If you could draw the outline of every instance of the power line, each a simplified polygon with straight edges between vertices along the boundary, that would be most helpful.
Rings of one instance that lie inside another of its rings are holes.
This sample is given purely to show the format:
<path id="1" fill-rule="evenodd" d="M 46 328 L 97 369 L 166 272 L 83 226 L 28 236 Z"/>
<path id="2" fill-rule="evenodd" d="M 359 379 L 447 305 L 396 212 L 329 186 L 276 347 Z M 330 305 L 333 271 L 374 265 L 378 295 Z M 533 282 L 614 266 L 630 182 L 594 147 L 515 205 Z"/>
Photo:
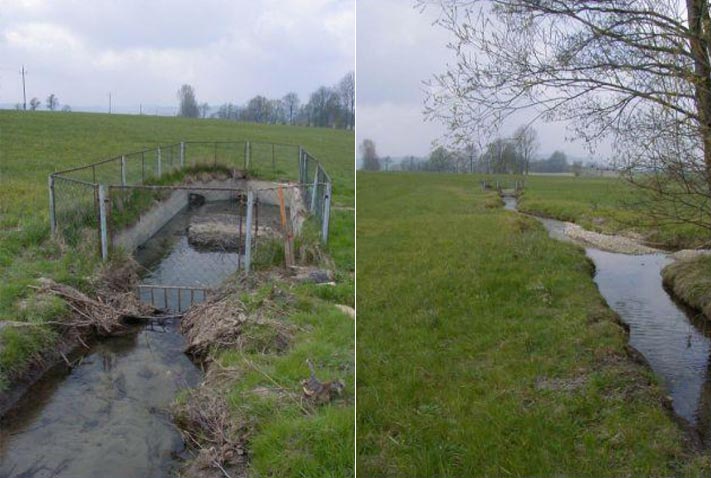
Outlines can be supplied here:
<path id="1" fill-rule="evenodd" d="M 21 72 L 22 79 L 23 95 L 23 110 L 26 111 L 27 102 L 26 100 L 26 96 L 25 77 L 26 71 L 24 67 L 24 65 L 22 65 Z"/>

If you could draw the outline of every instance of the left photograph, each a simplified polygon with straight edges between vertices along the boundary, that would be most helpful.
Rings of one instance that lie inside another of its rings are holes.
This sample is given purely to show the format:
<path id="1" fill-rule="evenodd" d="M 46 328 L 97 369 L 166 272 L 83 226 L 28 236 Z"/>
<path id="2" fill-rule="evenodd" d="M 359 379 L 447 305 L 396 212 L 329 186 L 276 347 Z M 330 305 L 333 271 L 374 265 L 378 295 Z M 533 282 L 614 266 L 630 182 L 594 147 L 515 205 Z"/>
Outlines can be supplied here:
<path id="1" fill-rule="evenodd" d="M 355 346 L 355 174 L 355 0 L 314 2 L 290 1 L 124 2 L 0 1 L 0 411 L 0 477 L 7 478 L 354 476 Z"/>

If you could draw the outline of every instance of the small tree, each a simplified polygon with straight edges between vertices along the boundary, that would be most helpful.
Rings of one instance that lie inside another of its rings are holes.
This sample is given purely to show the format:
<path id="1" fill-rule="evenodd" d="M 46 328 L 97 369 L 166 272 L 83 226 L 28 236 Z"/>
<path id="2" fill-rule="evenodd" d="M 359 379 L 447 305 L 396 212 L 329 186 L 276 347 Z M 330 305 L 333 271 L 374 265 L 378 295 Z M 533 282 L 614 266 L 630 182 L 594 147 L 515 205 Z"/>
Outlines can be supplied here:
<path id="1" fill-rule="evenodd" d="M 520 127 L 513 133 L 513 138 L 516 144 L 517 151 L 523 166 L 523 173 L 528 175 L 529 171 L 530 163 L 534 156 L 538 148 L 537 131 L 531 127 L 526 125 Z"/>
<path id="2" fill-rule="evenodd" d="M 33 111 L 37 110 L 41 103 L 39 99 L 35 97 L 33 97 L 30 101 L 30 110 Z"/>
<path id="3" fill-rule="evenodd" d="M 47 98 L 46 103 L 47 109 L 51 111 L 55 111 L 58 107 L 59 103 L 58 99 L 55 94 L 51 93 Z"/>
<path id="4" fill-rule="evenodd" d="M 179 100 L 179 116 L 191 118 L 198 118 L 200 113 L 194 90 L 192 86 L 184 83 L 178 91 L 177 95 Z"/>
<path id="5" fill-rule="evenodd" d="M 344 124 L 347 129 L 353 129 L 355 125 L 355 76 L 354 72 L 349 72 L 342 78 L 337 87 L 339 97 L 345 119 Z"/>
<path id="6" fill-rule="evenodd" d="M 205 102 L 200 105 L 200 117 L 202 118 L 206 118 L 210 108 L 209 104 L 206 102 Z"/>
<path id="7" fill-rule="evenodd" d="M 376 151 L 375 143 L 369 139 L 364 139 L 361 144 L 360 148 L 363 160 L 363 169 L 370 171 L 379 171 L 381 167 L 380 161 Z"/>
<path id="8" fill-rule="evenodd" d="M 295 92 L 291 92 L 284 96 L 283 101 L 287 118 L 289 124 L 293 125 L 299 110 L 300 101 L 298 96 Z"/>

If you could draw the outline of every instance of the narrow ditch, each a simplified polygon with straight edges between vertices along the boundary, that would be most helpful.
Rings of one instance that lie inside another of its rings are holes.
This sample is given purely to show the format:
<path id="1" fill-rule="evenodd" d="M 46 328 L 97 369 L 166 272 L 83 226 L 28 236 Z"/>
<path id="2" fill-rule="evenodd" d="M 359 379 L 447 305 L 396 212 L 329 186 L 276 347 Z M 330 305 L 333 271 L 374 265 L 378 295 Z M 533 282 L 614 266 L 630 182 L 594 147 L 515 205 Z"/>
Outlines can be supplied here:
<path id="1" fill-rule="evenodd" d="M 26 398 L 4 416 L 0 424 L 0 477 L 42 478 L 46 477 L 91 478 L 102 476 L 119 476 L 127 478 L 171 477 L 185 448 L 180 434 L 171 421 L 169 407 L 180 390 L 198 385 L 203 375 L 183 352 L 185 343 L 178 331 L 176 320 L 160 325 L 136 326 L 129 334 L 97 341 L 70 372 L 65 365 L 55 367 L 27 391 Z M 235 222 L 239 216 L 235 201 L 218 201 L 200 206 L 184 208 L 137 251 L 136 258 L 147 270 L 143 283 L 207 287 L 217 285 L 237 270 L 239 252 L 204 250 L 192 246 L 187 239 L 187 226 L 198 216 L 234 214 Z M 262 205 L 259 213 L 261 222 L 276 221 L 278 210 L 274 206 Z M 178 304 L 173 295 L 166 302 L 169 309 L 186 308 L 186 303 Z"/>
<path id="2" fill-rule="evenodd" d="M 586 254 L 594 262 L 596 272 L 594 280 L 607 303 L 629 327 L 629 344 L 643 355 L 653 370 L 660 378 L 672 401 L 673 411 L 697 430 L 707 447 L 711 433 L 711 324 L 676 301 L 663 287 L 661 270 L 673 260 L 666 253 L 642 254 L 637 255 L 609 252 L 586 246 Z M 542 223 L 553 239 L 571 242 L 565 233 L 565 222 L 532 216 Z M 514 196 L 503 197 L 506 210 L 517 211 L 517 200 Z"/>

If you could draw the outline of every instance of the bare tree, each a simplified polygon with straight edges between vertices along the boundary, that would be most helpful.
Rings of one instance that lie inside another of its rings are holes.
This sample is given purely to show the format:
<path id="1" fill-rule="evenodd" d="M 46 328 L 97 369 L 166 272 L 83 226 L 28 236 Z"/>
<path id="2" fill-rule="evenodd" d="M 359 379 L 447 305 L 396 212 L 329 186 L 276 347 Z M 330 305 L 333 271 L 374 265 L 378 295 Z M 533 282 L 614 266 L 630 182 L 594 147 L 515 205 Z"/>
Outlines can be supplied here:
<path id="1" fill-rule="evenodd" d="M 37 110 L 41 103 L 39 99 L 35 97 L 33 97 L 30 101 L 30 110 L 33 111 Z"/>
<path id="2" fill-rule="evenodd" d="M 528 125 L 522 125 L 514 132 L 513 137 L 518 153 L 523 164 L 523 173 L 528 176 L 530 164 L 539 146 L 537 138 L 537 131 Z"/>
<path id="3" fill-rule="evenodd" d="M 337 87 L 338 92 L 345 117 L 345 127 L 352 130 L 355 126 L 355 76 L 354 72 L 349 72 L 342 78 Z"/>
<path id="4" fill-rule="evenodd" d="M 179 100 L 179 110 L 178 115 L 183 117 L 194 118 L 199 118 L 200 113 L 194 90 L 192 86 L 187 84 L 183 84 L 176 94 Z"/>
<path id="5" fill-rule="evenodd" d="M 293 92 L 290 92 L 283 97 L 282 101 L 284 105 L 289 124 L 293 125 L 295 123 L 295 119 L 299 109 L 300 100 L 297 94 Z"/>
<path id="6" fill-rule="evenodd" d="M 51 111 L 55 111 L 57 109 L 59 105 L 59 101 L 55 94 L 51 93 L 47 98 L 46 103 L 47 109 Z"/>
<path id="7" fill-rule="evenodd" d="M 429 83 L 430 95 L 427 101 L 427 116 L 444 120 L 455 139 L 495 130 L 505 119 L 524 109 L 532 109 L 545 120 L 568 120 L 572 130 L 592 146 L 603 138 L 610 138 L 630 180 L 650 193 L 655 205 L 650 207 L 650 214 L 711 229 L 711 21 L 708 0 L 586 0 L 573 2 L 560 0 L 420 0 L 420 6 L 436 4 L 442 12 L 437 23 L 453 34 L 452 50 L 458 60 L 449 70 Z"/>
<path id="8" fill-rule="evenodd" d="M 200 104 L 199 108 L 200 112 L 200 117 L 204 119 L 205 118 L 206 118 L 210 110 L 210 108 L 209 103 L 205 102 Z"/>
<path id="9" fill-rule="evenodd" d="M 368 139 L 364 139 L 360 145 L 360 149 L 363 161 L 363 169 L 370 171 L 379 171 L 381 168 L 380 160 L 377 154 L 375 144 L 372 140 Z"/>

